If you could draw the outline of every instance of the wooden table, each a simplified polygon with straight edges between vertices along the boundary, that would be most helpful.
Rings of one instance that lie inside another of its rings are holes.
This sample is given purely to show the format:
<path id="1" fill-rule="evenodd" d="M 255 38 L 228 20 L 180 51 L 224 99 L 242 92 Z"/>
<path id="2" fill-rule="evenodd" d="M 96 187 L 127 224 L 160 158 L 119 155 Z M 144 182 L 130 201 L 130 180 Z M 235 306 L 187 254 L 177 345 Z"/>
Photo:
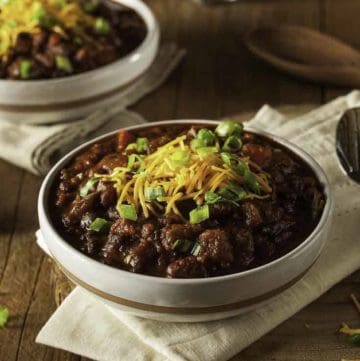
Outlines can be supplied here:
<path id="1" fill-rule="evenodd" d="M 177 118 L 216 118 L 235 113 L 254 110 L 264 103 L 277 104 L 322 103 L 349 90 L 327 88 L 298 81 L 277 72 L 254 59 L 245 49 L 242 43 L 243 34 L 256 26 L 273 23 L 287 23 L 304 25 L 326 31 L 360 47 L 360 30 L 359 23 L 360 1 L 350 0 L 245 0 L 238 4 L 226 6 L 202 7 L 189 0 L 147 0 L 157 15 L 162 27 L 164 40 L 174 40 L 187 49 L 187 58 L 162 88 L 142 101 L 134 108 L 150 120 Z M 8 305 L 11 312 L 11 319 L 6 329 L 0 330 L 0 361 L 80 361 L 85 359 L 69 353 L 35 344 L 34 340 L 38 332 L 56 308 L 49 278 L 50 264 L 34 242 L 34 232 L 38 227 L 36 205 L 36 200 L 41 179 L 0 160 L 0 303 Z M 360 320 L 349 299 L 350 292 L 359 292 L 360 271 L 342 282 L 322 297 L 234 358 L 239 361 L 262 360 L 285 361 L 334 361 L 342 358 L 353 359 L 360 358 L 360 349 L 353 348 L 337 335 L 336 330 L 342 320 L 354 325 Z"/>

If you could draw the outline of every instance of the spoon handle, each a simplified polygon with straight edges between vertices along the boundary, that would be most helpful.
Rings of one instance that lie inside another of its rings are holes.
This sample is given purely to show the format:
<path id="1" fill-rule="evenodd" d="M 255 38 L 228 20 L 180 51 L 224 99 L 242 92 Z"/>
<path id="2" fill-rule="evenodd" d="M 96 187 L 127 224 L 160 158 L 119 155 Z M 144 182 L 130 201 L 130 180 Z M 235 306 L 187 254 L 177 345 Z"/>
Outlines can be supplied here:
<path id="1" fill-rule="evenodd" d="M 354 180 L 360 184 L 360 108 L 354 108 L 345 112 L 338 124 L 336 134 L 336 151 L 341 164 L 346 173 Z"/>

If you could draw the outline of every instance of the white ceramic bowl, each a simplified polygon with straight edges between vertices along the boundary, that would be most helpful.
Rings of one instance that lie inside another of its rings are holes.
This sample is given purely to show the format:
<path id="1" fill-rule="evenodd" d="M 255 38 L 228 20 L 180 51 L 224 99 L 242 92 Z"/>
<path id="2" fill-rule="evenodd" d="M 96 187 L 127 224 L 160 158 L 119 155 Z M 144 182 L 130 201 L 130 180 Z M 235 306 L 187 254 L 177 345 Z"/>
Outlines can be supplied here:
<path id="1" fill-rule="evenodd" d="M 129 7 L 136 11 L 143 19 L 147 27 L 147 35 L 142 43 L 128 55 L 114 62 L 90 71 L 63 78 L 27 81 L 15 80 L 0 80 L 0 119 L 33 124 L 50 123 L 79 118 L 87 115 L 96 109 L 109 105 L 117 100 L 117 96 L 121 90 L 141 75 L 152 63 L 157 53 L 160 33 L 158 24 L 152 12 L 145 3 L 140 0 L 113 0 Z"/>
<path id="2" fill-rule="evenodd" d="M 282 257 L 260 267 L 239 273 L 205 279 L 169 279 L 132 273 L 105 265 L 92 259 L 75 249 L 60 236 L 54 228 L 49 217 L 49 193 L 54 180 L 62 168 L 67 165 L 72 158 L 90 144 L 113 133 L 95 139 L 80 146 L 68 154 L 53 167 L 42 184 L 39 196 L 38 207 L 41 235 L 52 256 L 67 276 L 74 282 L 107 304 L 116 312 L 123 310 L 144 317 L 167 321 L 204 321 L 225 318 L 247 311 L 267 301 L 297 281 L 311 267 L 318 257 L 327 239 L 330 227 L 333 203 L 328 181 L 322 169 L 308 154 L 294 145 L 280 138 L 257 130 L 247 129 L 267 137 L 283 145 L 299 156 L 312 169 L 323 186 L 326 197 L 326 203 L 319 223 L 309 237 L 293 250 Z M 150 123 L 125 129 L 132 130 L 160 125 L 170 126 L 176 123 L 185 124 L 197 123 L 206 124 L 218 124 L 214 121 L 182 120 Z"/>

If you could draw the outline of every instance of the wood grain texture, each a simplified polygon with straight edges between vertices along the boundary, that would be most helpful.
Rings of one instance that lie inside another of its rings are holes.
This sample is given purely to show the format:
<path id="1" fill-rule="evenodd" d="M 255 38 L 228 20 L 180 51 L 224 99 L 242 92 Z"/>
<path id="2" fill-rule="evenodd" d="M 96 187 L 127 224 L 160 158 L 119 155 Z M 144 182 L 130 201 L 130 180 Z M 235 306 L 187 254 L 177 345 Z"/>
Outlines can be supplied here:
<path id="1" fill-rule="evenodd" d="M 273 105 L 286 104 L 321 103 L 347 91 L 347 89 L 330 89 L 303 82 L 273 70 L 251 56 L 242 43 L 243 35 L 258 26 L 281 23 L 298 24 L 326 31 L 350 43 L 356 47 L 360 47 L 360 31 L 358 19 L 360 3 L 353 0 L 246 0 L 230 6 L 202 7 L 189 0 L 146 0 L 156 14 L 163 30 L 162 34 L 163 40 L 174 40 L 187 49 L 187 57 L 162 88 L 140 101 L 134 108 L 150 120 L 191 117 L 196 118 L 215 118 L 246 111 L 253 111 L 264 103 Z M 49 280 L 50 266 L 34 243 L 34 232 L 37 228 L 36 199 L 41 180 L 0 160 L 0 304 L 9 305 L 11 317 L 8 327 L 0 330 L 0 361 L 87 361 L 87 359 L 62 351 L 35 344 L 34 340 L 39 330 L 56 308 Z M 347 344 L 336 332 L 340 322 L 345 321 L 354 326 L 359 323 L 359 318 L 348 297 L 351 292 L 359 293 L 360 272 L 357 272 L 300 312 L 234 358 L 233 361 L 271 360 L 276 361 L 334 361 L 342 358 L 353 359 L 360 357 L 360 351 Z"/>

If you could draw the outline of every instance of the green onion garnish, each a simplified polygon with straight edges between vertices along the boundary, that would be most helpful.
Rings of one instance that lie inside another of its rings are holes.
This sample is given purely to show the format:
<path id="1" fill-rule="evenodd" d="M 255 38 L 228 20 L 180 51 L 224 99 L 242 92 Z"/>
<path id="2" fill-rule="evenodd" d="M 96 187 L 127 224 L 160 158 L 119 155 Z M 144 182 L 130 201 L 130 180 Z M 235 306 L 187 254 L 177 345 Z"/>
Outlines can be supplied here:
<path id="1" fill-rule="evenodd" d="M 196 151 L 200 157 L 204 157 L 210 154 L 217 153 L 218 149 L 215 147 L 199 147 L 201 148 L 197 148 Z"/>
<path id="2" fill-rule="evenodd" d="M 149 148 L 149 142 L 147 138 L 137 138 L 136 141 L 136 148 L 137 152 L 142 153 L 147 152 Z"/>
<path id="3" fill-rule="evenodd" d="M 352 334 L 354 335 L 349 335 L 349 340 L 352 344 L 356 346 L 360 346 L 360 334 Z"/>
<path id="4" fill-rule="evenodd" d="M 222 197 L 215 193 L 210 191 L 205 193 L 205 202 L 208 204 L 215 204 L 221 201 L 222 199 Z"/>
<path id="5" fill-rule="evenodd" d="M 68 73 L 72 73 L 73 71 L 73 67 L 69 58 L 68 57 L 59 55 L 60 56 L 56 56 L 55 60 L 56 64 L 56 66 L 58 69 Z"/>
<path id="6" fill-rule="evenodd" d="M 35 2 L 34 5 L 34 11 L 31 20 L 39 24 L 40 26 L 48 28 L 52 27 L 55 23 L 55 19 L 51 17 L 40 2 Z"/>
<path id="7" fill-rule="evenodd" d="M 87 196 L 90 192 L 94 191 L 94 187 L 99 180 L 99 177 L 94 177 L 92 178 L 91 178 L 86 182 L 84 186 L 80 188 L 80 196 L 83 197 Z"/>
<path id="8" fill-rule="evenodd" d="M 170 159 L 173 165 L 177 167 L 185 166 L 189 162 L 190 156 L 187 151 L 181 150 L 176 150 L 170 157 Z"/>
<path id="9" fill-rule="evenodd" d="M 193 245 L 193 241 L 192 243 L 191 241 L 186 239 L 182 240 L 183 239 L 178 239 L 172 244 L 171 248 L 175 251 L 182 253 L 187 253 Z"/>
<path id="10" fill-rule="evenodd" d="M 219 137 L 223 138 L 228 137 L 232 135 L 241 135 L 243 131 L 243 125 L 234 121 L 230 120 L 225 120 L 227 121 L 223 121 L 216 127 L 215 132 Z"/>
<path id="11" fill-rule="evenodd" d="M 8 320 L 9 316 L 9 311 L 7 307 L 3 305 L 0 305 L 0 328 L 4 327 L 6 324 Z"/>
<path id="12" fill-rule="evenodd" d="M 225 141 L 222 150 L 226 152 L 236 152 L 240 150 L 242 146 L 242 142 L 240 138 L 236 136 L 229 136 Z"/>
<path id="13" fill-rule="evenodd" d="M 165 191 L 163 187 L 161 186 L 157 186 L 159 187 L 151 187 L 145 188 L 145 192 L 144 192 L 146 200 L 149 201 L 159 200 L 157 199 L 165 196 Z"/>
<path id="14" fill-rule="evenodd" d="M 123 204 L 118 204 L 116 207 L 117 210 L 121 218 L 130 220 L 135 221 L 137 221 L 137 215 L 135 207 L 133 205 Z"/>
<path id="15" fill-rule="evenodd" d="M 137 154 L 130 154 L 128 158 L 128 163 L 127 167 L 132 170 L 136 168 L 137 168 L 138 171 L 142 171 L 144 168 L 144 162 L 141 156 Z"/>
<path id="16" fill-rule="evenodd" d="M 247 193 L 246 192 L 243 188 L 233 183 L 230 183 L 219 191 L 219 195 L 226 200 L 231 201 L 238 202 L 244 199 Z"/>
<path id="17" fill-rule="evenodd" d="M 96 232 L 106 232 L 111 227 L 112 223 L 102 218 L 97 218 L 89 225 L 90 230 L 92 230 Z"/>
<path id="18" fill-rule="evenodd" d="M 95 32 L 100 35 L 107 35 L 110 31 L 110 25 L 108 21 L 105 19 L 100 17 L 96 19 L 95 24 Z"/>
<path id="19" fill-rule="evenodd" d="M 137 146 L 136 143 L 131 143 L 127 145 L 125 149 L 126 150 L 137 150 Z"/>
<path id="20" fill-rule="evenodd" d="M 223 152 L 220 154 L 222 159 L 224 163 L 225 164 L 229 166 L 231 165 L 231 161 L 236 159 L 236 156 L 230 153 L 226 152 Z"/>
<path id="21" fill-rule="evenodd" d="M 20 78 L 23 79 L 28 79 L 30 78 L 30 74 L 32 66 L 32 65 L 31 61 L 27 60 L 22 60 L 20 63 Z"/>
<path id="22" fill-rule="evenodd" d="M 98 1 L 96 0 L 89 0 L 91 1 L 87 1 L 83 4 L 83 8 L 85 12 L 90 13 L 94 12 L 98 6 Z"/>
<path id="23" fill-rule="evenodd" d="M 203 144 L 203 146 L 210 146 L 214 145 L 216 139 L 215 135 L 211 130 L 204 128 L 202 129 L 200 129 L 197 134 L 197 140 L 201 141 Z"/>
<path id="24" fill-rule="evenodd" d="M 191 251 L 191 254 L 196 257 L 199 255 L 201 248 L 200 244 L 197 241 Z"/>
<path id="25" fill-rule="evenodd" d="M 202 147 L 205 147 L 205 145 L 203 141 L 199 139 L 193 139 L 190 143 L 191 149 L 195 150 Z"/>
<path id="26" fill-rule="evenodd" d="M 76 45 L 81 46 L 85 43 L 84 42 L 83 39 L 79 36 L 75 36 L 73 40 Z"/>
<path id="27" fill-rule="evenodd" d="M 256 193 L 260 193 L 260 185 L 256 178 L 255 174 L 253 173 L 248 169 L 244 172 L 244 180 L 246 184 L 252 191 Z"/>
<path id="28" fill-rule="evenodd" d="M 247 166 L 246 162 L 245 162 L 237 156 L 228 152 L 222 152 L 221 155 L 222 161 L 223 159 L 224 164 L 233 170 L 238 174 L 242 176 L 243 176 L 246 170 L 248 170 L 248 166 Z"/>
<path id="29" fill-rule="evenodd" d="M 190 223 L 193 224 L 201 223 L 203 221 L 209 218 L 210 216 L 209 207 L 208 205 L 204 205 L 204 206 L 197 208 L 193 210 L 189 213 Z"/>

